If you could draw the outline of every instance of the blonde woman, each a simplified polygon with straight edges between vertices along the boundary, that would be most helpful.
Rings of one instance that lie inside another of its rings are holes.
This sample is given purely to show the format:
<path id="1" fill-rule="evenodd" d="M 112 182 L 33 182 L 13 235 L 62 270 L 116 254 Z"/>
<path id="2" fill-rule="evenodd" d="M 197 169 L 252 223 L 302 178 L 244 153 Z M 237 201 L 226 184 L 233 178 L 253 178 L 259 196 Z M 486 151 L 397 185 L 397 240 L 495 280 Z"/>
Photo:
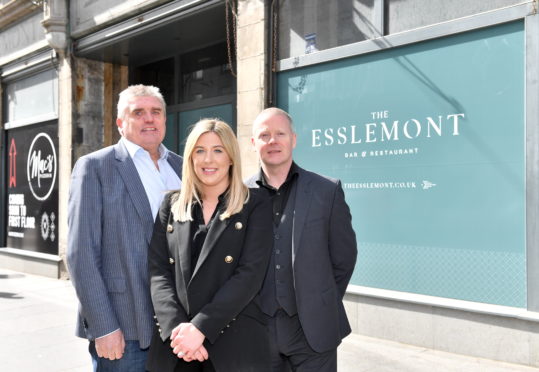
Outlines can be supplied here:
<path id="1" fill-rule="evenodd" d="M 234 133 L 225 122 L 205 118 L 196 124 L 187 138 L 184 155 L 182 189 L 167 196 L 161 207 L 155 226 L 149 252 L 149 267 L 152 299 L 156 316 L 157 330 L 151 343 L 147 368 L 151 371 L 167 372 L 178 371 L 256 372 L 269 371 L 268 343 L 265 316 L 253 300 L 263 281 L 272 247 L 272 213 L 270 200 L 263 190 L 250 190 L 242 183 L 239 149 Z"/>

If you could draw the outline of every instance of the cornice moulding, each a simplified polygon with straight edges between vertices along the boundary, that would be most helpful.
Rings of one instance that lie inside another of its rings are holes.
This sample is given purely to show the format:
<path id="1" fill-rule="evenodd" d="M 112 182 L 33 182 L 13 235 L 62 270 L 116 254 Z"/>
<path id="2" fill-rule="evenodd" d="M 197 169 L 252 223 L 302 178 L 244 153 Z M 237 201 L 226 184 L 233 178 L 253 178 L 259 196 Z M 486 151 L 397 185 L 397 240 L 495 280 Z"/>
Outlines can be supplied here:
<path id="1" fill-rule="evenodd" d="M 29 14 L 33 13 L 39 6 L 28 0 L 13 0 L 0 7 L 0 30 L 18 21 L 22 18 Z"/>

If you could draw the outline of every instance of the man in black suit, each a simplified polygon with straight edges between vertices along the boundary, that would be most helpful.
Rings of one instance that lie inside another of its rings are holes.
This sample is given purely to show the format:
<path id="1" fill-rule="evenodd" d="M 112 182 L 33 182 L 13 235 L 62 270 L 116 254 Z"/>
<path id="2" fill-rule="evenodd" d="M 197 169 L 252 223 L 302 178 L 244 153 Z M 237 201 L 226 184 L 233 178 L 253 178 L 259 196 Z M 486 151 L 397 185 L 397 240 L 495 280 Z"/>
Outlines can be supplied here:
<path id="1" fill-rule="evenodd" d="M 342 301 L 354 268 L 357 254 L 357 245 L 349 208 L 345 201 L 340 181 L 327 178 L 300 168 L 292 159 L 292 153 L 296 143 L 296 135 L 293 130 L 291 117 L 286 112 L 277 108 L 268 108 L 260 113 L 254 121 L 252 143 L 261 160 L 261 171 L 245 182 L 251 187 L 262 187 L 268 189 L 273 196 L 274 243 L 270 264 L 258 299 L 260 307 L 270 318 L 269 324 L 272 366 L 273 371 L 298 371 L 337 372 L 337 348 L 343 338 L 351 332 Z"/>

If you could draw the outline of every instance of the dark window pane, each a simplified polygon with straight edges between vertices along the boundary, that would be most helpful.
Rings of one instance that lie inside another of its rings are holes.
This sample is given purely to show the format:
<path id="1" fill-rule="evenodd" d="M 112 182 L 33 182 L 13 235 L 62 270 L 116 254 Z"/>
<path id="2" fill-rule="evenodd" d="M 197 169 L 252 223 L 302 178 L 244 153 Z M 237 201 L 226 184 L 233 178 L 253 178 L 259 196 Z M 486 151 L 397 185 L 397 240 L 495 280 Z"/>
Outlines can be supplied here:
<path id="1" fill-rule="evenodd" d="M 235 92 L 235 79 L 232 75 L 229 68 L 226 44 L 223 43 L 188 53 L 181 56 L 181 70 L 182 74 L 180 103 L 190 102 L 215 97 L 232 94 Z"/>
<path id="2" fill-rule="evenodd" d="M 138 67 L 133 70 L 133 84 L 141 84 L 157 86 L 161 91 L 167 105 L 175 104 L 174 95 L 174 58 L 170 58 L 163 60 Z"/>

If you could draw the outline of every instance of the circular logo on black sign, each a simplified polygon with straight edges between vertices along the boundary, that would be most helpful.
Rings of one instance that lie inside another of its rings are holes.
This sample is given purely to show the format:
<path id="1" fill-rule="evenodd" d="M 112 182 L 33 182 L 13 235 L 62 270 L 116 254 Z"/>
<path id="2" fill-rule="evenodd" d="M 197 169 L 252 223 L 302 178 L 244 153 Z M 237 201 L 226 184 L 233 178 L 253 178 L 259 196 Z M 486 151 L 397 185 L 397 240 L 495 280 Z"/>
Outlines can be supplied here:
<path id="1" fill-rule="evenodd" d="M 31 193 L 37 200 L 44 201 L 49 197 L 54 187 L 57 170 L 57 157 L 52 139 L 45 133 L 39 133 L 33 140 L 29 148 L 27 164 L 27 175 Z"/>

